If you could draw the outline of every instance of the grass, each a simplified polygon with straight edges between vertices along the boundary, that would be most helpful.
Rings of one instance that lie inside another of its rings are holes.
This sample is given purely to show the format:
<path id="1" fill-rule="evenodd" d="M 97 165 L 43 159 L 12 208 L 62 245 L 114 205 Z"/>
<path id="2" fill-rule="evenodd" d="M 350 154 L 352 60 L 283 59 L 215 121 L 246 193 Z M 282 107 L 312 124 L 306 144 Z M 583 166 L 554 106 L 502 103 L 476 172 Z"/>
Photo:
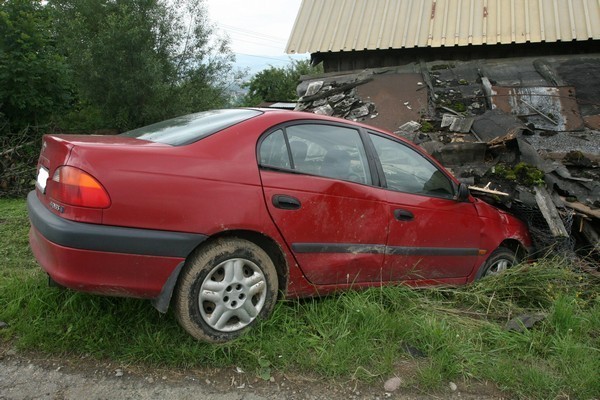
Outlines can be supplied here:
<path id="1" fill-rule="evenodd" d="M 600 302 L 597 279 L 577 272 L 563 259 L 548 259 L 460 288 L 425 288 L 389 287 L 342 294 L 325 298 L 280 302 L 271 318 L 237 341 L 223 345 L 210 345 L 194 341 L 179 328 L 172 314 L 160 315 L 145 301 L 94 296 L 48 287 L 46 278 L 33 259 L 27 244 L 28 221 L 23 200 L 0 200 L 0 319 L 11 326 L 0 331 L 0 340 L 24 350 L 73 357 L 84 356 L 124 363 L 179 368 L 203 366 L 222 367 L 238 366 L 263 378 L 275 372 L 316 374 L 331 378 L 371 382 L 393 376 L 405 361 L 413 361 L 416 369 L 405 385 L 430 393 L 456 380 L 493 382 L 509 396 L 523 398 L 567 398 L 590 399 L 600 397 Z M 532 328 L 520 333 L 502 329 L 507 321 L 526 312 L 542 314 L 546 317 Z"/>

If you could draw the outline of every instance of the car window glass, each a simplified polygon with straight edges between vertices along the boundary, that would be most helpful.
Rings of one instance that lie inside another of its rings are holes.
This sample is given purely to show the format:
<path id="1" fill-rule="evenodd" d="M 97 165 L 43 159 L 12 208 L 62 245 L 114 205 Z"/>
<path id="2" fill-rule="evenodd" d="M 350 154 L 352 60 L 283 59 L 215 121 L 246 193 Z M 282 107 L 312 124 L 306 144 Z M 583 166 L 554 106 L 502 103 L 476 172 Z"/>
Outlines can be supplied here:
<path id="1" fill-rule="evenodd" d="M 294 169 L 300 172 L 367 184 L 371 184 L 371 178 L 364 148 L 358 131 L 354 129 L 330 125 L 314 124 L 303 124 L 291 126 L 286 128 Z"/>
<path id="2" fill-rule="evenodd" d="M 373 143 L 381 163 L 388 188 L 393 190 L 411 193 L 451 198 L 454 194 L 453 185 L 449 178 L 428 160 L 416 151 L 405 145 L 395 141 L 371 133 L 370 137 Z"/>
<path id="3" fill-rule="evenodd" d="M 283 131 L 281 129 L 272 133 L 263 140 L 260 147 L 260 163 L 262 166 L 266 166 L 289 169 L 290 167 L 290 162 Z"/>
<path id="4" fill-rule="evenodd" d="M 190 144 L 215 133 L 261 114 L 261 111 L 248 109 L 227 109 L 225 110 L 215 110 L 202 112 L 178 117 L 122 133 L 121 136 L 131 137 L 176 146 Z"/>

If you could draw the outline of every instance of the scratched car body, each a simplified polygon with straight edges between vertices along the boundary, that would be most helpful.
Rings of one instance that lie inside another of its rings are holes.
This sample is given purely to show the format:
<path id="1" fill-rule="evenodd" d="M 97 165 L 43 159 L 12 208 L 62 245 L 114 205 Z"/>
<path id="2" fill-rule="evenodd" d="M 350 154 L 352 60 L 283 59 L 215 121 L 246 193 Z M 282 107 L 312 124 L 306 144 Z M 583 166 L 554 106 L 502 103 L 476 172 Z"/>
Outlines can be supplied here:
<path id="1" fill-rule="evenodd" d="M 37 260 L 53 282 L 64 287 L 92 293 L 149 299 L 161 313 L 171 307 L 185 330 L 198 339 L 221 343 L 235 338 L 271 313 L 277 298 L 322 295 L 335 291 L 402 282 L 413 285 L 464 284 L 507 268 L 523 256 L 532 243 L 524 222 L 469 195 L 468 189 L 418 147 L 392 134 L 366 125 L 313 114 L 279 110 L 233 109 L 209 111 L 177 118 L 115 136 L 45 135 L 39 160 L 36 189 L 29 194 L 30 243 Z"/>

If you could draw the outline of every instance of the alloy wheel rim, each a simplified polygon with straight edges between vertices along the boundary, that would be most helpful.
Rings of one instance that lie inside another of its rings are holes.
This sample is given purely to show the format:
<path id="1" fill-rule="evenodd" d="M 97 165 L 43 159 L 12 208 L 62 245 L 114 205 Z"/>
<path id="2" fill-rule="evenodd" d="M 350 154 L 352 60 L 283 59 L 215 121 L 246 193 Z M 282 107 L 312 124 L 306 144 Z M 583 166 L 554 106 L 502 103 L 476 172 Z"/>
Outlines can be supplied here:
<path id="1" fill-rule="evenodd" d="M 267 292 L 267 286 L 266 279 L 261 269 L 252 261 L 241 258 L 233 258 L 220 263 L 210 271 L 204 280 L 200 289 L 198 300 L 199 307 L 202 318 L 211 328 L 221 332 L 232 332 L 242 329 L 252 323 L 264 306 Z"/>
<path id="2" fill-rule="evenodd" d="M 503 259 L 496 260 L 489 268 L 486 275 L 495 275 L 505 271 L 513 264 L 510 260 L 502 258 Z"/>

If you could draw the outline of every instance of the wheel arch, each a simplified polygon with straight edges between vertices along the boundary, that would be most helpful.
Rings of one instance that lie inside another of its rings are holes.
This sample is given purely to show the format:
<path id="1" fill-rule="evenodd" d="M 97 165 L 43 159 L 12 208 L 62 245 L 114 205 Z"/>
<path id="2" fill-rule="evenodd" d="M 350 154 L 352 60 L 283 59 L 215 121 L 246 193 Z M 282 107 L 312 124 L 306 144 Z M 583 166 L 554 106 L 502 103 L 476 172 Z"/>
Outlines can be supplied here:
<path id="1" fill-rule="evenodd" d="M 530 249 L 523 245 L 523 243 L 516 239 L 512 238 L 508 238 L 499 243 L 498 245 L 494 250 L 489 253 L 485 259 L 481 264 L 475 271 L 475 273 L 472 279 L 477 280 L 481 279 L 485 269 L 486 265 L 494 254 L 501 249 L 505 249 L 513 253 L 516 259 L 516 263 L 522 262 L 526 260 L 530 257 Z"/>
<path id="2" fill-rule="evenodd" d="M 274 263 L 278 277 L 279 291 L 278 298 L 281 298 L 283 293 L 287 292 L 287 286 L 289 274 L 288 264 L 283 251 L 277 242 L 273 239 L 261 233 L 247 230 L 232 230 L 230 231 L 223 231 L 218 234 L 211 236 L 209 240 L 232 237 L 243 239 L 250 241 L 262 248 L 268 255 Z"/>
<path id="3" fill-rule="evenodd" d="M 519 240 L 509 238 L 500 243 L 498 247 L 503 247 L 507 248 L 512 251 L 516 254 L 519 261 L 523 261 L 528 257 L 529 253 L 529 249 L 522 244 Z"/>
<path id="4" fill-rule="evenodd" d="M 277 272 L 279 288 L 278 300 L 280 299 L 287 290 L 289 270 L 287 262 L 284 253 L 276 241 L 269 237 L 258 232 L 246 230 L 233 230 L 221 232 L 212 236 L 198 244 L 188 255 L 185 261 L 180 263 L 173 271 L 165 283 L 158 297 L 152 299 L 152 305 L 161 313 L 166 313 L 170 305 L 172 297 L 181 273 L 187 261 L 195 254 L 200 251 L 209 244 L 219 239 L 230 238 L 238 238 L 250 241 L 262 248 L 273 261 Z"/>

